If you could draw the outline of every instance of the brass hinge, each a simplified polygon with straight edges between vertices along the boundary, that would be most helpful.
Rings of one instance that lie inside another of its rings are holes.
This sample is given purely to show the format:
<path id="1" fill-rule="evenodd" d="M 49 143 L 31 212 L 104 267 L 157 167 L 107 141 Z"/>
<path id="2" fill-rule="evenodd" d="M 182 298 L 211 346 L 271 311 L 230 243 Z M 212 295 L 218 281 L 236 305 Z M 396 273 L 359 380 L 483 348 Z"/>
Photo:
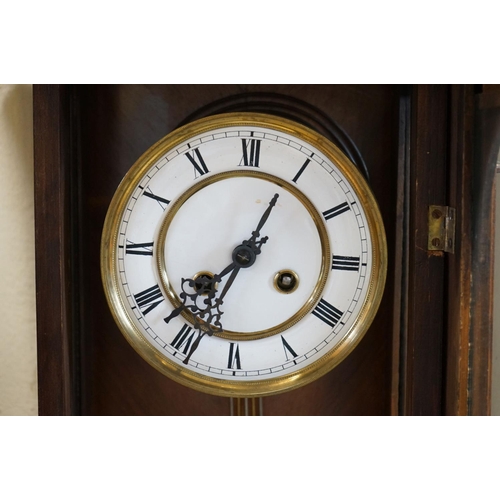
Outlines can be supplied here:
<path id="1" fill-rule="evenodd" d="M 442 251 L 450 253 L 454 253 L 455 245 L 455 209 L 447 206 L 442 206 L 430 205 L 428 213 L 428 250 L 433 251 Z"/>

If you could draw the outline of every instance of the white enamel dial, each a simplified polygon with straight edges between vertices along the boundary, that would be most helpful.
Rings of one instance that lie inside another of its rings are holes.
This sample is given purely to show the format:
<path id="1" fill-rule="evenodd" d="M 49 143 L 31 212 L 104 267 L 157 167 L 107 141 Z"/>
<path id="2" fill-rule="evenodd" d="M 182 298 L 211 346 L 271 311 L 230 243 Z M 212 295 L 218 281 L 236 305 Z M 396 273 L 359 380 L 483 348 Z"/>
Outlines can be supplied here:
<path id="1" fill-rule="evenodd" d="M 385 239 L 376 204 L 363 179 L 337 149 L 315 133 L 294 123 L 262 115 L 237 114 L 204 119 L 159 142 L 133 167 L 118 190 L 109 211 L 103 238 L 102 267 L 108 301 L 122 332 L 143 357 L 162 372 L 180 382 L 206 392 L 231 395 L 260 395 L 285 391 L 315 379 L 340 362 L 360 340 L 376 312 L 385 280 Z M 210 279 L 236 262 L 232 256 L 236 247 L 249 240 L 269 207 L 265 222 L 255 240 L 261 243 L 253 265 L 240 268 L 229 286 L 230 271 L 216 284 L 213 300 L 224 293 L 219 309 L 221 326 L 213 336 L 197 328 L 195 303 L 180 294 L 186 290 L 202 303 L 205 298 L 186 282 L 202 275 Z"/>

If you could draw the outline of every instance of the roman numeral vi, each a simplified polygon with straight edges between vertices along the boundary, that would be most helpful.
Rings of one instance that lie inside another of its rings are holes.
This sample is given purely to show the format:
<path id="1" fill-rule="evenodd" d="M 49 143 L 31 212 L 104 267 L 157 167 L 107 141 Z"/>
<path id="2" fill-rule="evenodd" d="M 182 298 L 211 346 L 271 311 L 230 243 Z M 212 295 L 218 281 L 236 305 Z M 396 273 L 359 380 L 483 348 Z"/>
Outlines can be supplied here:
<path id="1" fill-rule="evenodd" d="M 241 366 L 239 350 L 239 345 L 236 343 L 230 343 L 228 362 L 228 364 L 227 368 L 230 369 L 234 369 L 236 366 L 236 369 L 241 369 Z"/>

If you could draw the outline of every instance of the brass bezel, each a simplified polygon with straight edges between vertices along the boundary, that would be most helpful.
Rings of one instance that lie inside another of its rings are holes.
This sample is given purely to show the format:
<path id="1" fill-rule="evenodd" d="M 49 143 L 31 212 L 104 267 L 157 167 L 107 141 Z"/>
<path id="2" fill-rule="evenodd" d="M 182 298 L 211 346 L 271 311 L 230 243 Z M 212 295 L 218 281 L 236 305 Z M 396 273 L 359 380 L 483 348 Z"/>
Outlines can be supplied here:
<path id="1" fill-rule="evenodd" d="M 275 116 L 256 113 L 230 113 L 197 120 L 174 131 L 156 143 L 143 154 L 131 168 L 120 184 L 110 204 L 104 225 L 101 246 L 101 271 L 106 298 L 113 316 L 122 333 L 135 350 L 149 363 L 163 374 L 188 387 L 218 396 L 247 397 L 263 396 L 285 392 L 305 385 L 321 377 L 340 363 L 358 344 L 373 321 L 383 295 L 387 270 L 387 249 L 384 227 L 377 203 L 367 183 L 356 167 L 335 145 L 315 131 L 292 121 Z M 230 380 L 221 380 L 194 372 L 187 367 L 179 365 L 162 355 L 145 339 L 128 314 L 119 290 L 117 275 L 117 242 L 120 222 L 127 203 L 142 177 L 164 154 L 195 135 L 228 126 L 257 126 L 292 135 L 312 145 L 337 166 L 355 192 L 364 210 L 372 243 L 372 266 L 368 294 L 355 322 L 351 328 L 336 346 L 316 361 L 290 374 L 270 379 L 254 381 Z"/>

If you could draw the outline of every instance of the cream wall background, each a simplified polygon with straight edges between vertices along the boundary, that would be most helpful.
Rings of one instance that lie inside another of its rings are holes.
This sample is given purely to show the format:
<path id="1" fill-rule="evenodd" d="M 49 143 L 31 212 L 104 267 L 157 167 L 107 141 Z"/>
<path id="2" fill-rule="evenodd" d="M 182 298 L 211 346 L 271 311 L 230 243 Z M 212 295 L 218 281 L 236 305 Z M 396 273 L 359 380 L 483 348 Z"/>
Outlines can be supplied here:
<path id="1" fill-rule="evenodd" d="M 37 415 L 35 284 L 33 174 L 33 158 L 32 85 L 0 85 L 0 182 L 2 187 L 0 198 L 0 415 Z M 500 314 L 496 314 L 494 328 L 493 381 L 492 415 L 500 415 Z M 496 233 L 495 298 L 495 311 L 500 311 L 500 228 Z M 497 219 L 500 225 L 500 188 L 497 192 Z"/>
<path id="2" fill-rule="evenodd" d="M 33 152 L 32 85 L 12 85 L 0 84 L 0 289 L 0 415 L 34 415 L 38 414 L 37 397 L 35 291 L 33 172 Z"/>

